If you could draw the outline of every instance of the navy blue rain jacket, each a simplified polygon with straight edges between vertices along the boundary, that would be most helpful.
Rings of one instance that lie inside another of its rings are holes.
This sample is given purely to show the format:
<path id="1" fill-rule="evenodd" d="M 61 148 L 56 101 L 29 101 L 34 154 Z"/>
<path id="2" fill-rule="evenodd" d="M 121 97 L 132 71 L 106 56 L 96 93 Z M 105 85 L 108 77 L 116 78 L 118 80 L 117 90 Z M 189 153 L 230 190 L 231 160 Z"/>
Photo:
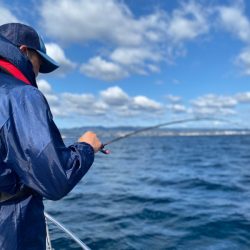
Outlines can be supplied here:
<path id="1" fill-rule="evenodd" d="M 94 152 L 92 147 L 85 143 L 76 143 L 68 147 L 64 145 L 59 132 L 53 121 L 50 109 L 45 98 L 37 88 L 34 74 L 32 69 L 32 65 L 13 44 L 0 36 L 0 58 L 6 59 L 18 68 L 26 77 L 30 81 L 32 85 L 28 85 L 9 74 L 0 71 L 0 192 L 14 194 L 24 187 L 28 187 L 33 190 L 31 193 L 14 201 L 6 201 L 0 204 L 0 249 L 3 250 L 35 250 L 45 249 L 45 239 L 46 235 L 43 203 L 42 201 L 43 197 L 53 200 L 59 199 L 66 195 L 81 179 L 88 170 L 92 164 L 94 159 Z"/>

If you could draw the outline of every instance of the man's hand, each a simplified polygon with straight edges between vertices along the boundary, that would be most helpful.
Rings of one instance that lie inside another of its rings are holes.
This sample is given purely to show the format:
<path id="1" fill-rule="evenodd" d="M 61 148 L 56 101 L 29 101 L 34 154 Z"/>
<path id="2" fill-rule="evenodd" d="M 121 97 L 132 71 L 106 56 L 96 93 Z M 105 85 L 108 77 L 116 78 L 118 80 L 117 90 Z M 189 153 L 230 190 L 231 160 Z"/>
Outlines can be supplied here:
<path id="1" fill-rule="evenodd" d="M 98 138 L 97 138 L 96 134 L 90 131 L 89 131 L 85 133 L 78 139 L 78 142 L 84 142 L 90 144 L 93 148 L 95 152 L 95 153 L 99 151 L 102 145 L 102 144 Z"/>

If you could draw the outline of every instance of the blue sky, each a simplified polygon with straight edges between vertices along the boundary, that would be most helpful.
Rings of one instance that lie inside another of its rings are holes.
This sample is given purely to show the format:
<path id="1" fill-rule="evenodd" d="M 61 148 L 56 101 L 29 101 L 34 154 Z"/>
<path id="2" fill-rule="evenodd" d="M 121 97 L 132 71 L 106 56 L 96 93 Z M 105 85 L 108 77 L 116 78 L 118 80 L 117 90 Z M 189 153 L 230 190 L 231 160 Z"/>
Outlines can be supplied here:
<path id="1" fill-rule="evenodd" d="M 78 0 L 74 1 L 64 0 L 24 1 L 0 1 L 0 23 L 13 22 L 21 22 L 33 26 L 42 36 L 46 44 L 48 54 L 61 64 L 60 69 L 49 75 L 41 74 L 38 79 L 38 86 L 48 100 L 56 123 L 60 128 L 87 126 L 150 125 L 170 120 L 205 116 L 223 118 L 237 122 L 244 127 L 249 127 L 250 99 L 249 81 L 250 71 L 250 3 L 245 0 L 228 1 L 204 0 L 198 1 L 134 0 Z M 199 126 L 223 127 L 232 125 L 219 122 L 204 122 Z"/>

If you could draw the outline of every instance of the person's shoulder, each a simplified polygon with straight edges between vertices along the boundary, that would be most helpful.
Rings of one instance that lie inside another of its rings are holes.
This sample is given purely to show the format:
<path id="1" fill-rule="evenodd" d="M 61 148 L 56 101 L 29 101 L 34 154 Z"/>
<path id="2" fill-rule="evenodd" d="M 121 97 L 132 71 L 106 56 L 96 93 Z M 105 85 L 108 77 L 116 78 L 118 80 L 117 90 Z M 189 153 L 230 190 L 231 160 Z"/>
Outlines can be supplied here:
<path id="1" fill-rule="evenodd" d="M 23 85 L 25 84 L 21 81 L 6 73 L 1 73 L 0 84 L 0 93 L 7 93 L 7 94 L 16 88 L 18 88 L 18 87 Z"/>
<path id="2" fill-rule="evenodd" d="M 31 113 L 29 114 L 44 110 L 46 113 L 49 108 L 46 100 L 42 93 L 36 87 L 22 83 L 23 82 L 13 80 L 13 78 L 10 83 L 7 77 L 4 84 L 0 84 L 0 106 L 3 107 L 0 117 L 0 128 L 6 119 L 7 120 L 12 114 L 16 114 L 20 112 Z"/>
<path id="3" fill-rule="evenodd" d="M 34 106 L 39 105 L 43 105 L 48 106 L 47 101 L 45 97 L 41 91 L 38 88 L 31 85 L 24 85 L 24 86 L 16 88 L 15 91 L 15 96 L 18 95 L 19 97 L 20 103 L 28 103 Z"/>
<path id="4" fill-rule="evenodd" d="M 37 88 L 31 85 L 26 84 L 22 83 L 23 84 L 15 84 L 15 86 L 10 87 L 10 88 L 8 92 L 8 97 L 9 103 L 13 112 L 16 112 L 16 110 L 21 110 L 25 109 L 30 110 L 34 110 L 32 111 L 39 109 L 40 111 L 44 109 L 44 110 L 48 110 L 49 106 L 46 99 L 41 91 Z"/>
<path id="5" fill-rule="evenodd" d="M 43 100 L 44 96 L 43 94 L 37 87 L 30 85 L 26 84 L 21 86 L 20 85 L 14 89 L 19 92 L 20 92 L 20 94 L 24 95 L 26 98 L 27 96 L 31 98 L 33 97 L 38 98 L 42 98 Z"/>
<path id="6" fill-rule="evenodd" d="M 19 93 L 28 94 L 34 94 L 43 96 L 41 92 L 35 87 L 29 84 L 27 84 L 7 74 L 3 74 L 1 75 L 0 84 L 0 94 L 3 93 L 11 96 L 12 95 L 21 94 Z"/>

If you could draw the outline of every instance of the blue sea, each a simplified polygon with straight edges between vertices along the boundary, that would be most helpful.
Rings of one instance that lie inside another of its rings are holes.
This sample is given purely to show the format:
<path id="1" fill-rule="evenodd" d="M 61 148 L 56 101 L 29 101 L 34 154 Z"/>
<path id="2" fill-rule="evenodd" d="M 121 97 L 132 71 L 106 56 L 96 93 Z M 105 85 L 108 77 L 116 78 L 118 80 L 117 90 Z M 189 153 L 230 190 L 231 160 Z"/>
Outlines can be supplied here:
<path id="1" fill-rule="evenodd" d="M 176 250 L 250 250 L 250 135 L 206 136 L 199 136 L 135 136 L 117 142 L 108 147 L 111 151 L 111 155 L 96 154 L 95 162 L 90 170 L 70 194 L 60 201 L 45 201 L 45 210 L 71 230 L 86 244 L 93 250 Z M 49 224 L 54 249 L 80 249 L 76 244 L 54 226 Z M 65 138 L 65 143 L 68 145 L 76 140 L 76 133 L 68 133 Z"/>

